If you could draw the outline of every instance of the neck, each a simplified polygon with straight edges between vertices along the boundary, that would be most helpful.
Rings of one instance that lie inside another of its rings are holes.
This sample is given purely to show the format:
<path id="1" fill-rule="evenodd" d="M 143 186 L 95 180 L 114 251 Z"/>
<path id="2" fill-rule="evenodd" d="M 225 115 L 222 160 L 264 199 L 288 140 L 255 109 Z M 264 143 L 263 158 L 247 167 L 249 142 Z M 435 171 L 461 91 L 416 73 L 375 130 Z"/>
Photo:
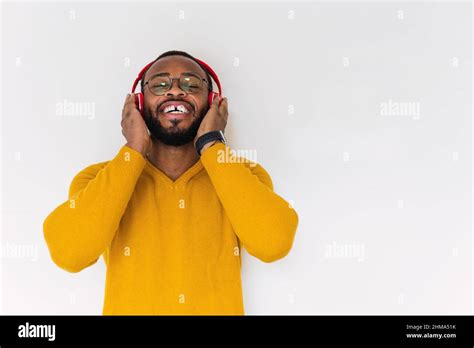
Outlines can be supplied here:
<path id="1" fill-rule="evenodd" d="M 153 139 L 153 143 L 152 148 L 147 157 L 152 164 L 159 169 L 174 181 L 178 178 L 198 161 L 199 157 L 192 142 L 178 147 L 167 145 L 156 139 Z"/>

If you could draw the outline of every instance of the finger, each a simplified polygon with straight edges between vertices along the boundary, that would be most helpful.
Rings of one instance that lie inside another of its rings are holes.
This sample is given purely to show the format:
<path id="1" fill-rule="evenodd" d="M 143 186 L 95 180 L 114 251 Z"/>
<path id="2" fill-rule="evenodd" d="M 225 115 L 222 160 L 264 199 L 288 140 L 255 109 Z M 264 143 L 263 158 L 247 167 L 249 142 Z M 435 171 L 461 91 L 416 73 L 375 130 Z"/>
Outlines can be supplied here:
<path id="1" fill-rule="evenodd" d="M 220 108 L 227 108 L 228 102 L 227 97 L 223 97 L 221 100 L 219 107 Z"/>
<path id="2" fill-rule="evenodd" d="M 133 93 L 131 94 L 132 93 L 127 93 L 126 97 L 125 98 L 124 105 L 126 105 L 130 103 L 132 101 L 134 101 L 134 97 L 135 98 Z"/>
<path id="3" fill-rule="evenodd" d="M 125 105 L 135 105 L 135 101 L 136 97 L 134 93 L 128 94 L 127 95 L 127 96 L 125 100 Z"/>
<path id="4" fill-rule="evenodd" d="M 218 108 L 219 104 L 220 96 L 218 95 L 216 95 L 213 100 L 211 106 L 211 108 L 216 107 Z"/>
<path id="5" fill-rule="evenodd" d="M 222 102 L 219 108 L 219 113 L 225 118 L 223 119 L 227 119 L 228 115 L 228 101 L 227 97 L 226 97 L 222 99 Z"/>
<path id="6" fill-rule="evenodd" d="M 136 108 L 135 99 L 135 95 L 130 93 L 126 96 L 123 108 L 123 111 L 124 111 L 130 111 L 130 109 Z M 129 113 L 127 112 L 123 112 L 123 114 L 122 116 L 125 117 L 129 115 Z"/>

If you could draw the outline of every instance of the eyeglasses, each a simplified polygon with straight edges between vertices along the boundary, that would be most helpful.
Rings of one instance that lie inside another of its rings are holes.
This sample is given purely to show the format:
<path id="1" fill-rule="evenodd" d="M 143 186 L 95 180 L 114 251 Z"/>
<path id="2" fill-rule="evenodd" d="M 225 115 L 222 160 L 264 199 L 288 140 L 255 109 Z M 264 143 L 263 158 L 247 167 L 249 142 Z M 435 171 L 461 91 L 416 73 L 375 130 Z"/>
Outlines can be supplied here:
<path id="1" fill-rule="evenodd" d="M 200 91 L 202 87 L 204 82 L 208 83 L 207 80 L 195 74 L 191 73 L 182 73 L 179 78 L 173 78 L 168 75 L 162 73 L 158 73 L 160 74 L 152 75 L 150 78 L 144 85 L 148 85 L 150 92 L 154 94 L 159 96 L 164 95 L 167 91 L 171 89 L 174 79 L 179 80 L 179 85 L 180 89 L 187 93 L 196 93 Z"/>

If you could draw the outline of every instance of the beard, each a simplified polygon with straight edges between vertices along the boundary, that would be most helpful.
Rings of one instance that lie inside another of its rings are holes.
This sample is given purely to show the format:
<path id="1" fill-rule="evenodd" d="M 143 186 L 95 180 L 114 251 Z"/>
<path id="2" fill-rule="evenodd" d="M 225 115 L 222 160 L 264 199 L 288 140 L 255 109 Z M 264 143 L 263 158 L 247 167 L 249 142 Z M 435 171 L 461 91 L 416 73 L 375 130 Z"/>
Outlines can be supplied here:
<path id="1" fill-rule="evenodd" d="M 180 121 L 170 120 L 173 126 L 168 129 L 163 127 L 158 116 L 154 117 L 146 106 L 144 109 L 144 120 L 149 130 L 152 137 L 153 138 L 167 145 L 178 147 L 194 141 L 195 138 L 200 125 L 209 108 L 204 108 L 200 113 L 197 118 L 194 119 L 189 127 L 185 129 L 180 129 L 177 127 Z"/>

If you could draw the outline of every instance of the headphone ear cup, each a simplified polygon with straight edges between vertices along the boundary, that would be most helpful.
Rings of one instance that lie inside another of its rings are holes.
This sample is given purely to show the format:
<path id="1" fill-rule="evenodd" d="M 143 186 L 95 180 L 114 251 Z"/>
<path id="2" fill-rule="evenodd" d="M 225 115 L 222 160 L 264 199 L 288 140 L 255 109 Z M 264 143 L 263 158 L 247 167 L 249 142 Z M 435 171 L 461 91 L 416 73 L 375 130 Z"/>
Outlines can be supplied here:
<path id="1" fill-rule="evenodd" d="M 143 111 L 144 107 L 143 108 L 144 102 L 144 98 L 143 93 L 136 93 L 134 94 L 135 98 L 135 103 L 137 108 L 142 115 L 143 115 Z"/>
<path id="2" fill-rule="evenodd" d="M 210 91 L 208 95 L 208 97 L 209 107 L 210 107 L 214 99 L 214 98 L 218 97 L 219 94 L 215 92 L 211 91 Z"/>

